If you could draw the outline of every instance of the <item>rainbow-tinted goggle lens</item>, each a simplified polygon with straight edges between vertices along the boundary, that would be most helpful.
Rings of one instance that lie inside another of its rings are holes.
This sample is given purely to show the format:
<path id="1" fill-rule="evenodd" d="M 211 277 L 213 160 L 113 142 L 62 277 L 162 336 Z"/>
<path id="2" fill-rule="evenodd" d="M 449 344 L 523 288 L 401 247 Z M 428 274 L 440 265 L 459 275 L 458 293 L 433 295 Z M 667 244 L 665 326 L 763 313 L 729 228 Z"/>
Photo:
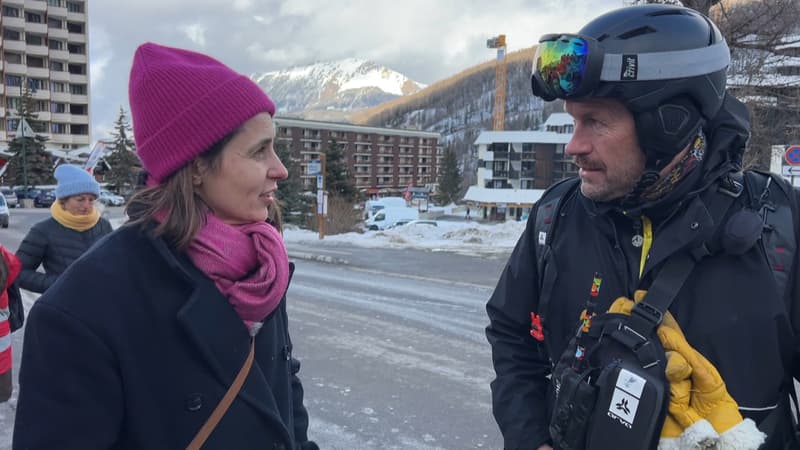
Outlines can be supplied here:
<path id="1" fill-rule="evenodd" d="M 547 100 L 577 98 L 590 94 L 599 82 L 603 61 L 603 47 L 593 39 L 577 35 L 565 34 L 549 34 L 541 38 L 533 60 L 532 75 L 533 94 Z"/>

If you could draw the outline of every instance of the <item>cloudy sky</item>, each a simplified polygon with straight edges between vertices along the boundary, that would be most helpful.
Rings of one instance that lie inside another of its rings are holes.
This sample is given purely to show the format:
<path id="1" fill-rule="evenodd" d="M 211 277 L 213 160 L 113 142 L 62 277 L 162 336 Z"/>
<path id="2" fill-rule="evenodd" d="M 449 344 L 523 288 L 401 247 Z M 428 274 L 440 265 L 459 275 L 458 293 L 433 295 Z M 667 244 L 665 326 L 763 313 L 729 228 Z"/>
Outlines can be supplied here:
<path id="1" fill-rule="evenodd" d="M 243 73 L 249 74 L 350 57 L 369 59 L 398 71 L 420 82 L 429 84 L 494 57 L 494 50 L 485 48 L 486 38 L 505 33 L 509 51 L 532 46 L 544 33 L 577 31 L 583 23 L 600 13 L 622 6 L 622 0 L 227 0 L 136 0 L 132 1 L 92 0 L 89 4 L 90 64 L 93 140 L 105 138 L 121 105 L 127 111 L 127 82 L 133 53 L 140 43 L 148 41 L 200 51 L 211 55 Z"/>

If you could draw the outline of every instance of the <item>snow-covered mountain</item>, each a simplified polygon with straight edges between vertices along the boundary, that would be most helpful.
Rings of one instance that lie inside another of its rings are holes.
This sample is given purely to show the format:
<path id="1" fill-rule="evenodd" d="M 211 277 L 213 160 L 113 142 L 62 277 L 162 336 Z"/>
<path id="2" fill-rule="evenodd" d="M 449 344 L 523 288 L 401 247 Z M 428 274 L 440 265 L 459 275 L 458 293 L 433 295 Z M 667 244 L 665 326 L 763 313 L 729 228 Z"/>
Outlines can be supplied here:
<path id="1" fill-rule="evenodd" d="M 370 61 L 352 58 L 337 61 L 318 63 L 311 65 L 252 75 L 251 78 L 263 88 L 275 102 L 279 113 L 310 118 L 344 118 L 354 111 L 374 106 L 391 99 L 417 92 L 426 86 L 395 71 Z"/>

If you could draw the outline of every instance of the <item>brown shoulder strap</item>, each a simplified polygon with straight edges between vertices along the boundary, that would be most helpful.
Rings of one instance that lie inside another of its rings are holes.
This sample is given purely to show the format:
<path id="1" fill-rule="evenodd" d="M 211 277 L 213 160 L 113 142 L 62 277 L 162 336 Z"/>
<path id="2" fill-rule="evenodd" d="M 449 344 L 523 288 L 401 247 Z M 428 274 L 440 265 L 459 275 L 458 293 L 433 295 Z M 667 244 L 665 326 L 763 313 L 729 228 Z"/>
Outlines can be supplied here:
<path id="1" fill-rule="evenodd" d="M 255 337 L 251 338 L 250 351 L 242 367 L 231 385 L 208 419 L 197 433 L 186 449 L 189 450 L 199 450 L 216 427 L 228 409 L 239 392 L 251 368 L 254 357 L 254 353 Z"/>

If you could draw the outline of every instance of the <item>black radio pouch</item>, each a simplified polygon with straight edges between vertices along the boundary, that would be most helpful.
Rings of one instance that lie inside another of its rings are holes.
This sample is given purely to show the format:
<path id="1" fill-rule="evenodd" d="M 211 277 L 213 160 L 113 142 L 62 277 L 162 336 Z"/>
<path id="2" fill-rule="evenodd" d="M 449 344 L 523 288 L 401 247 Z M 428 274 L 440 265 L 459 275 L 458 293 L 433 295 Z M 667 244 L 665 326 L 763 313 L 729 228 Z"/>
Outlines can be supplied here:
<path id="1" fill-rule="evenodd" d="M 668 407 L 669 386 L 665 376 L 666 357 L 654 328 L 646 336 L 631 327 L 629 316 L 618 314 L 603 314 L 595 317 L 588 333 L 581 340 L 588 350 L 581 369 L 576 369 L 574 365 L 577 342 L 574 338 L 559 360 L 553 372 L 553 380 L 557 396 L 550 427 L 550 433 L 556 450 L 572 450 L 641 449 L 656 448 Z"/>

